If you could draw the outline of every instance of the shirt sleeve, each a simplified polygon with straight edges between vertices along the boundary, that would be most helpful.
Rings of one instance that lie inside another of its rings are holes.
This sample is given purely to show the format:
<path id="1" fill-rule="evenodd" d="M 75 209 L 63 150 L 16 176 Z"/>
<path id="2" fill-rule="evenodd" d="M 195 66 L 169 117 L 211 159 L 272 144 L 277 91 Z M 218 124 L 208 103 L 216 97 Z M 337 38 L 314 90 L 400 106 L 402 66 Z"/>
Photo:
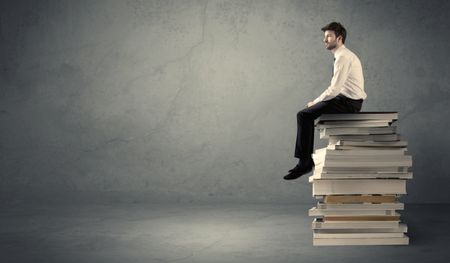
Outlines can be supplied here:
<path id="1" fill-rule="evenodd" d="M 319 102 L 329 100 L 334 98 L 340 93 L 343 88 L 345 82 L 348 77 L 350 70 L 350 59 L 343 56 L 339 56 L 336 60 L 334 64 L 334 73 L 329 87 L 318 97 L 313 101 L 315 104 Z"/>

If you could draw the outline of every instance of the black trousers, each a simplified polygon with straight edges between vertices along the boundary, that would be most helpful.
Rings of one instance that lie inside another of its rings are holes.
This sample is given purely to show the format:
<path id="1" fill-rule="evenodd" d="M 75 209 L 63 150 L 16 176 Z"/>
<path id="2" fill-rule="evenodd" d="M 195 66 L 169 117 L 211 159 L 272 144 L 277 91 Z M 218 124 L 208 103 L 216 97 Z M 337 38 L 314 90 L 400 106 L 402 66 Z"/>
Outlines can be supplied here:
<path id="1" fill-rule="evenodd" d="M 306 159 L 310 158 L 313 152 L 314 140 L 314 120 L 323 114 L 340 113 L 355 113 L 360 111 L 362 106 L 363 100 L 356 100 L 348 98 L 341 94 L 330 100 L 319 102 L 312 106 L 304 109 L 297 113 L 297 135 L 295 151 L 295 158 Z"/>

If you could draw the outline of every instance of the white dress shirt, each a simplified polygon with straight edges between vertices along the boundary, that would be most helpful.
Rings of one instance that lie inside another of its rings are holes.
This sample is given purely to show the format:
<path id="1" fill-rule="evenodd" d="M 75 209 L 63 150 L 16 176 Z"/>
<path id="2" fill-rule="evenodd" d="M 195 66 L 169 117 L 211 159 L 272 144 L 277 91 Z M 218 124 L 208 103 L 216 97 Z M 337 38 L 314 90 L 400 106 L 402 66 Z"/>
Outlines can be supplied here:
<path id="1" fill-rule="evenodd" d="M 364 80 L 361 63 L 357 56 L 343 45 L 337 49 L 334 54 L 335 60 L 334 65 L 333 76 L 329 87 L 318 97 L 313 102 L 315 104 L 322 101 L 326 101 L 332 99 L 338 95 L 341 94 L 351 99 L 366 99 L 367 95 L 364 90 Z"/>

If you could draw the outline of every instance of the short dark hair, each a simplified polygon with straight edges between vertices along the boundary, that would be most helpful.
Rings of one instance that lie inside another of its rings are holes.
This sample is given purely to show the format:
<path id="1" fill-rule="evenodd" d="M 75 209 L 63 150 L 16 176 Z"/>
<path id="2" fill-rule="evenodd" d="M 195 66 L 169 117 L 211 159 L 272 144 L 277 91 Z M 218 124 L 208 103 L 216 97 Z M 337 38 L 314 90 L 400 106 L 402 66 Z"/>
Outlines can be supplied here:
<path id="1" fill-rule="evenodd" d="M 334 31 L 336 36 L 336 38 L 340 36 L 342 36 L 342 43 L 345 43 L 346 37 L 346 29 L 340 23 L 336 22 L 332 22 L 322 28 L 320 29 L 324 32 L 328 30 Z"/>

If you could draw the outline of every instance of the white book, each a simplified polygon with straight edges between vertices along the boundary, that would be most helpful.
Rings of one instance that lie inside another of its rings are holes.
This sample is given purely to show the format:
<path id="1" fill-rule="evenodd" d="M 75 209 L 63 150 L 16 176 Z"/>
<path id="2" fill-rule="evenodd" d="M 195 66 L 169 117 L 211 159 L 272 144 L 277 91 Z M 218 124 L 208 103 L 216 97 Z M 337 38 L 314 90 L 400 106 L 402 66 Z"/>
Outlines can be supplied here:
<path id="1" fill-rule="evenodd" d="M 308 215 L 311 216 L 373 216 L 392 216 L 397 215 L 396 211 L 394 210 L 364 210 L 360 209 L 354 210 L 339 210 L 325 209 L 321 209 L 314 207 L 310 209 L 309 208 Z"/>
<path id="2" fill-rule="evenodd" d="M 313 196 L 320 195 L 328 195 L 351 194 L 406 194 L 406 180 L 398 179 L 343 179 L 339 180 L 329 179 L 321 179 L 317 180 L 313 180 L 312 185 L 312 192 Z"/>
<path id="3" fill-rule="evenodd" d="M 318 233 L 325 233 L 329 234 L 338 233 L 406 233 L 407 231 L 407 225 L 402 223 L 399 223 L 397 227 L 389 228 L 359 228 L 339 229 L 313 229 L 313 232 Z"/>
<path id="4" fill-rule="evenodd" d="M 396 232 L 376 233 L 320 233 L 314 231 L 313 234 L 313 238 L 325 238 L 340 239 L 345 238 L 343 239 L 354 238 L 400 238 L 404 236 L 404 232 Z"/>
<path id="5" fill-rule="evenodd" d="M 394 145 L 393 147 L 389 146 L 385 146 L 375 145 L 376 146 L 370 145 L 363 146 L 361 145 L 352 146 L 346 145 L 331 145 L 329 144 L 326 149 L 347 151 L 354 150 L 363 151 L 382 150 L 386 150 L 401 149 L 405 149 L 406 151 L 406 146 L 396 146 Z"/>
<path id="6" fill-rule="evenodd" d="M 332 173 L 324 172 L 326 173 L 321 173 L 314 171 L 310 181 L 311 183 L 313 180 L 322 179 L 390 179 L 388 178 L 395 179 L 412 179 L 413 175 L 412 176 L 412 172 L 402 173 L 394 173 L 396 172 L 388 173 Z"/>
<path id="7" fill-rule="evenodd" d="M 332 121 L 342 121 L 346 120 L 347 121 L 352 120 L 350 121 L 359 120 L 397 120 L 398 118 L 398 113 L 396 112 L 359 112 L 357 113 L 344 113 L 326 114 L 322 114 L 317 120 L 317 122 Z"/>
<path id="8" fill-rule="evenodd" d="M 412 160 L 412 155 L 406 155 L 404 151 L 402 154 L 379 154 L 373 155 L 365 154 L 361 155 L 349 154 L 335 154 L 335 152 L 340 150 L 331 150 L 329 151 L 322 151 L 314 153 L 312 157 L 318 160 L 322 160 L 347 161 L 353 160 L 356 161 L 376 161 L 395 160 L 397 161 Z"/>
<path id="9" fill-rule="evenodd" d="M 352 159 L 339 157 L 341 158 L 325 156 L 321 157 L 313 156 L 313 158 L 315 165 L 320 165 L 324 167 L 399 167 L 408 166 L 408 167 L 412 166 L 412 156 L 400 156 L 393 158 L 389 158 L 381 157 L 369 159 L 367 158 L 354 158 Z"/>
<path id="10" fill-rule="evenodd" d="M 338 141 L 343 141 L 362 142 L 370 141 L 375 142 L 396 142 L 400 140 L 400 135 L 398 134 L 381 134 L 377 135 L 333 135 L 329 136 L 329 144 L 337 144 Z"/>
<path id="11" fill-rule="evenodd" d="M 359 162 L 402 162 L 406 161 L 408 162 L 412 161 L 412 156 L 404 154 L 391 154 L 381 155 L 383 154 L 371 155 L 366 154 L 360 155 L 353 155 L 347 154 L 341 155 L 335 154 L 321 153 L 317 153 L 319 154 L 313 153 L 312 157 L 316 165 L 325 161 L 342 162 L 352 162 L 350 161 Z M 402 164 L 398 166 L 403 166 Z"/>
<path id="12" fill-rule="evenodd" d="M 388 127 L 350 127 L 332 128 L 328 128 L 320 129 L 319 134 L 320 132 L 320 138 L 327 138 L 331 135 L 364 135 L 385 134 L 392 134 L 396 133 L 396 126 L 390 126 Z"/>
<path id="13" fill-rule="evenodd" d="M 330 204 L 319 201 L 317 204 L 317 209 L 328 210 L 344 210 L 342 211 L 349 210 L 403 210 L 404 208 L 404 204 L 400 202 L 390 203 L 346 203 Z"/>
<path id="14" fill-rule="evenodd" d="M 317 123 L 317 121 L 315 127 L 319 129 L 330 128 L 336 128 L 357 127 L 386 127 L 390 126 L 391 121 L 377 120 L 372 120 L 368 121 L 335 121 L 331 122 Z"/>
<path id="15" fill-rule="evenodd" d="M 403 237 L 387 238 L 313 238 L 313 246 L 326 246 L 347 245 L 409 245 L 409 240 L 408 236 L 404 235 Z"/>
<path id="16" fill-rule="evenodd" d="M 363 173 L 385 173 L 392 172 L 390 173 L 400 172 L 404 172 L 404 173 L 408 172 L 408 170 L 409 166 L 399 167 L 324 167 L 323 165 L 317 164 L 316 164 L 314 168 L 314 173 L 346 173 L 350 174 Z"/>
<path id="17" fill-rule="evenodd" d="M 314 218 L 312 225 L 312 229 L 378 229 L 395 228 L 399 228 L 400 220 L 388 221 L 324 221 L 320 218 Z"/>
<path id="18" fill-rule="evenodd" d="M 374 147 L 407 147 L 408 144 L 407 141 L 394 141 L 390 142 L 386 141 L 376 141 L 378 142 L 372 141 L 363 141 L 359 142 L 355 141 L 350 141 L 340 140 L 335 143 L 330 144 L 330 145 L 334 145 L 345 146 L 343 145 L 350 146 L 360 146 L 369 147 L 367 146 Z"/>
<path id="19" fill-rule="evenodd" d="M 369 156 L 373 157 L 380 156 L 390 156 L 405 155 L 407 151 L 407 148 L 386 148 L 378 149 L 380 148 L 359 149 L 359 148 L 347 150 L 331 149 L 327 147 L 315 149 L 314 153 L 315 155 L 340 156 L 350 156 L 354 157 L 359 156 Z"/>

